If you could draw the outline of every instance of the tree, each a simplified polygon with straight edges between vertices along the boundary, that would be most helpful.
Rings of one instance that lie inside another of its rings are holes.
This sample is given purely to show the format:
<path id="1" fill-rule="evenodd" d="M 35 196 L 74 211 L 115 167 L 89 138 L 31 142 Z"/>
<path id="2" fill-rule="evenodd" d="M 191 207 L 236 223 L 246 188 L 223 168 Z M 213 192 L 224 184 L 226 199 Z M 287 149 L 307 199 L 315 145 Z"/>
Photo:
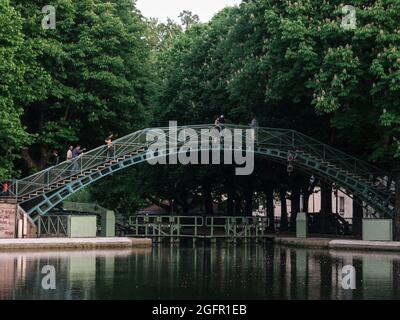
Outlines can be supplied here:
<path id="1" fill-rule="evenodd" d="M 198 15 L 197 14 L 193 14 L 191 11 L 185 10 L 180 13 L 179 17 L 181 20 L 181 22 L 185 30 L 187 30 L 194 24 L 199 23 L 200 20 Z"/>
<path id="2" fill-rule="evenodd" d="M 182 27 L 169 18 L 168 18 L 166 23 L 163 23 L 154 18 L 151 18 L 146 21 L 147 25 L 147 32 L 146 39 L 149 44 L 151 49 L 156 53 L 156 59 L 159 53 L 163 52 L 168 49 L 173 45 L 175 38 L 183 32 Z"/>
<path id="3" fill-rule="evenodd" d="M 23 90 L 25 66 L 23 61 L 20 58 L 20 54 L 24 50 L 22 30 L 22 20 L 20 16 L 10 5 L 9 0 L 0 0 L 0 43 L 2 44 L 0 48 L 0 71 L 1 75 L 0 82 L 0 152 L 2 155 L 0 158 L 0 177 L 5 178 L 9 178 L 16 175 L 15 169 L 13 167 L 13 162 L 18 156 L 20 149 L 31 141 L 29 136 L 22 125 L 20 119 L 24 111 L 19 103 L 20 94 Z"/>
<path id="4" fill-rule="evenodd" d="M 56 30 L 42 30 L 41 25 L 42 15 L 41 8 L 48 3 L 44 1 L 26 1 L 14 0 L 13 2 L 24 18 L 24 32 L 29 42 L 38 44 L 33 47 L 38 56 L 37 61 L 50 80 L 46 94 L 26 104 L 24 121 L 30 132 L 37 134 L 35 142 L 23 155 L 28 167 L 41 169 L 46 166 L 53 149 L 65 150 L 69 143 L 80 142 L 89 148 L 103 143 L 105 136 L 112 132 L 123 135 L 142 127 L 147 120 L 150 91 L 149 47 L 142 37 L 145 32 L 145 25 L 130 0 L 119 0 L 112 3 L 99 0 L 84 0 L 80 1 L 60 0 L 52 2 L 57 10 Z"/>

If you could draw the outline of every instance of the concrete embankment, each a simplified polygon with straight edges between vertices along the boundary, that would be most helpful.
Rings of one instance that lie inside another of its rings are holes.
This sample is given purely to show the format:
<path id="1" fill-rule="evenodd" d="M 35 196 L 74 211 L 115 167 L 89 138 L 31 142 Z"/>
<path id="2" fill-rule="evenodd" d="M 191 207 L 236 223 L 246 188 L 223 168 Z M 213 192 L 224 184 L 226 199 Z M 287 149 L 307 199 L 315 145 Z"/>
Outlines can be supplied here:
<path id="1" fill-rule="evenodd" d="M 123 237 L 125 238 L 52 238 L 18 239 L 0 239 L 0 251 L 19 250 L 65 249 L 99 249 L 122 248 L 142 248 L 151 247 L 152 243 L 151 239 L 138 239 Z"/>
<path id="2" fill-rule="evenodd" d="M 291 237 L 284 237 L 276 236 L 272 238 L 273 243 L 281 245 L 291 246 L 309 248 L 316 248 L 340 250 L 352 250 L 375 251 L 391 251 L 400 252 L 400 242 L 374 241 L 368 241 L 348 239 L 341 239 L 319 238 L 306 238 L 306 239 Z"/>
<path id="3" fill-rule="evenodd" d="M 332 239 L 322 238 L 306 238 L 306 239 L 290 237 L 281 237 L 277 236 L 272 239 L 274 244 L 278 244 L 283 245 L 300 247 L 319 248 L 324 248 L 328 249 L 329 247 L 329 243 Z"/>

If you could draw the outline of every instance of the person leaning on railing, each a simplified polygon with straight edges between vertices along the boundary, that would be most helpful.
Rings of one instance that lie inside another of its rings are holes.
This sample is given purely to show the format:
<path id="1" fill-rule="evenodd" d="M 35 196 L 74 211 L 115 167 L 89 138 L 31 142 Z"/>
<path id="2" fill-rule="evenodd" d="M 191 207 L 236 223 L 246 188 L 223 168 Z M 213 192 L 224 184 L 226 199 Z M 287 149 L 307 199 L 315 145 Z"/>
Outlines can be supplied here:
<path id="1" fill-rule="evenodd" d="M 72 156 L 73 162 L 72 171 L 74 172 L 79 171 L 79 161 L 77 158 L 87 149 L 81 149 L 81 145 L 79 143 L 72 151 Z"/>
<path id="2" fill-rule="evenodd" d="M 113 139 L 114 135 L 112 134 L 106 138 L 105 141 L 107 148 L 107 152 L 106 154 L 107 160 L 111 158 L 114 158 L 114 150 Z"/>

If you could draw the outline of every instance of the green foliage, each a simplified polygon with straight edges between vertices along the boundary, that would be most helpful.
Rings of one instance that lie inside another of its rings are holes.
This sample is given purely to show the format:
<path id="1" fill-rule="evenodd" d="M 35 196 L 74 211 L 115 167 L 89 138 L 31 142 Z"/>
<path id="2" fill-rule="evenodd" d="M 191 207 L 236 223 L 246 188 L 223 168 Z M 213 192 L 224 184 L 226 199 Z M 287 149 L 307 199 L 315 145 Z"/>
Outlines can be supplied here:
<path id="1" fill-rule="evenodd" d="M 17 158 L 20 149 L 29 142 L 29 136 L 25 131 L 21 123 L 20 118 L 23 112 L 22 108 L 18 103 L 19 86 L 23 83 L 24 72 L 26 67 L 19 58 L 19 54 L 23 49 L 22 20 L 18 13 L 11 7 L 8 0 L 0 0 L 0 7 L 0 75 L 0 156 L 0 177 L 5 178 L 9 178 L 15 174 L 15 170 L 13 167 L 13 160 Z"/>
<path id="2" fill-rule="evenodd" d="M 182 12 L 182 27 L 170 20 L 166 23 L 143 19 L 130 0 L 54 0 L 57 11 L 56 30 L 43 30 L 41 8 L 49 3 L 43 0 L 10 0 L 0 0 L 0 127 L 0 169 L 0 176 L 10 176 L 16 169 L 39 169 L 45 166 L 53 148 L 64 150 L 69 143 L 80 142 L 90 148 L 103 143 L 105 136 L 112 132 L 122 135 L 149 125 L 167 125 L 169 120 L 177 120 L 181 124 L 213 123 L 217 115 L 224 114 L 229 122 L 248 125 L 254 112 L 261 125 L 295 129 L 337 146 L 346 151 L 390 169 L 398 168 L 400 153 L 400 5 L 399 0 L 356 0 L 351 3 L 356 9 L 357 27 L 348 31 L 341 27 L 343 4 L 339 1 L 302 0 L 298 1 L 246 0 L 238 7 L 224 9 L 208 23 L 200 23 L 198 17 L 190 12 Z M 140 170 L 115 176 L 92 189 L 93 200 L 112 207 L 118 202 L 120 207 L 135 211 L 139 207 L 165 199 L 176 200 L 178 210 L 185 212 L 189 207 L 201 205 L 209 193 L 216 201 L 229 193 L 241 202 L 250 188 L 261 191 L 271 181 L 299 186 L 305 182 L 304 176 L 287 179 L 284 170 L 261 165 L 251 180 L 234 178 L 231 168 L 218 169 L 207 167 L 168 167 L 152 168 L 142 165 Z M 21 150 L 25 165 L 15 161 Z M 275 172 L 285 176 L 284 182 L 276 177 Z M 28 150 L 23 149 L 33 141 Z"/>
<path id="3" fill-rule="evenodd" d="M 209 24 L 196 25 L 177 38 L 173 47 L 162 55 L 162 77 L 164 81 L 158 102 L 159 108 L 157 123 L 165 125 L 168 120 L 175 119 L 185 123 L 211 122 L 216 115 L 223 113 L 234 123 L 249 123 L 250 112 L 255 112 L 263 125 L 296 129 L 338 146 L 355 155 L 377 161 L 389 167 L 393 165 L 392 161 L 399 137 L 394 124 L 388 125 L 381 121 L 383 109 L 394 115 L 399 115 L 399 73 L 400 53 L 397 49 L 399 45 L 400 3 L 394 0 L 374 2 L 359 0 L 351 4 L 356 7 L 357 27 L 353 30 L 346 30 L 341 27 L 343 17 L 342 4 L 338 1 L 323 2 L 316 0 L 279 2 L 271 0 L 244 1 L 240 7 L 222 10 Z"/>
<path id="4" fill-rule="evenodd" d="M 185 10 L 180 13 L 179 17 L 181 20 L 182 25 L 184 26 L 185 30 L 187 30 L 194 24 L 199 23 L 200 20 L 198 15 L 197 14 L 193 14 L 191 11 Z"/>
<path id="5" fill-rule="evenodd" d="M 152 50 L 157 54 L 162 52 L 168 49 L 172 46 L 175 37 L 182 33 L 182 27 L 174 22 L 174 21 L 168 18 L 166 23 L 159 22 L 157 19 L 151 18 L 146 21 L 147 25 L 147 31 L 146 38 L 149 45 Z M 156 55 L 155 59 L 159 57 Z"/>
<path id="6" fill-rule="evenodd" d="M 159 59 L 162 82 L 157 100 L 154 125 L 167 125 L 169 120 L 177 120 L 182 124 L 214 122 L 215 116 L 223 113 L 232 123 L 249 124 L 251 112 L 256 114 L 261 125 L 295 129 L 329 143 L 357 156 L 374 161 L 390 169 L 396 167 L 399 162 L 393 159 L 400 154 L 399 118 L 399 57 L 398 46 L 400 32 L 398 26 L 400 10 L 398 1 L 355 1 L 352 5 L 356 7 L 357 27 L 353 30 L 346 30 L 341 27 L 343 16 L 341 2 L 312 0 L 300 1 L 248 0 L 238 8 L 225 9 L 214 17 L 210 23 L 195 25 L 177 37 L 169 50 L 160 53 Z M 225 182 L 224 173 L 214 172 L 207 175 Z M 221 187 L 211 179 L 214 190 L 227 191 L 228 186 Z M 182 177 L 171 175 L 171 180 L 182 181 Z M 269 176 L 265 171 L 259 178 Z"/>
<path id="7" fill-rule="evenodd" d="M 26 104 L 24 120 L 30 132 L 38 133 L 35 145 L 30 150 L 30 155 L 37 167 L 41 168 L 46 164 L 53 148 L 65 150 L 69 143 L 80 142 L 88 147 L 93 147 L 103 142 L 105 136 L 112 132 L 123 135 L 143 127 L 148 117 L 148 112 L 150 85 L 149 48 L 143 37 L 146 27 L 129 0 L 108 1 L 94 0 L 73 1 L 69 0 L 57 0 L 52 3 L 56 8 L 57 18 L 55 30 L 45 30 L 41 28 L 42 13 L 41 8 L 48 3 L 44 1 L 25 1 L 13 0 L 14 4 L 24 18 L 24 31 L 27 36 L 27 42 L 37 56 L 37 66 L 30 75 L 33 79 L 36 75 L 35 70 L 39 68 L 43 76 L 30 83 L 33 91 L 42 84 L 44 77 L 49 79 L 46 89 L 39 91 L 40 95 L 33 98 Z"/>
<path id="8" fill-rule="evenodd" d="M 72 202 L 81 203 L 92 203 L 94 202 L 90 187 L 85 189 L 83 189 L 78 192 L 74 194 L 69 198 L 68 197 L 68 201 Z"/>

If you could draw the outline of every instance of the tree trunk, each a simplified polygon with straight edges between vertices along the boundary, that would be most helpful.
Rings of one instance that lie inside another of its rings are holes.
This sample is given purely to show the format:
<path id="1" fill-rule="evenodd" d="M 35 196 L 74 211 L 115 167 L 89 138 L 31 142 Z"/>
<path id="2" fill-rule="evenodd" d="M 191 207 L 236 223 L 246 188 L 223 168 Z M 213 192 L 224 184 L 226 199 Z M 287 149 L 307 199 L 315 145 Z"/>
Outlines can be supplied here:
<path id="1" fill-rule="evenodd" d="M 203 187 L 203 191 L 204 193 L 203 198 L 204 196 L 204 201 L 205 211 L 206 215 L 212 215 L 214 214 L 213 209 L 213 201 L 211 193 L 211 186 L 208 184 L 204 184 Z"/>
<path id="2" fill-rule="evenodd" d="M 253 195 L 254 193 L 252 189 L 250 188 L 244 192 L 245 208 L 245 216 L 247 216 L 251 217 L 253 212 Z"/>
<path id="3" fill-rule="evenodd" d="M 281 209 L 281 213 L 280 230 L 282 231 L 286 231 L 288 228 L 288 216 L 286 198 L 286 189 L 282 188 L 279 191 L 280 195 Z"/>
<path id="4" fill-rule="evenodd" d="M 226 187 L 228 197 L 227 202 L 227 215 L 230 216 L 234 216 L 235 214 L 235 207 L 236 187 L 234 169 L 230 169 L 233 171 L 227 173 L 227 178 L 225 182 L 225 189 Z"/>
<path id="5" fill-rule="evenodd" d="M 400 170 L 399 170 L 395 172 L 395 181 L 396 185 L 395 192 L 395 215 L 394 219 L 395 231 L 395 239 L 396 241 L 400 241 Z"/>
<path id="6" fill-rule="evenodd" d="M 292 231 L 296 231 L 296 222 L 297 214 L 300 210 L 300 189 L 299 187 L 295 187 L 292 189 L 291 200 L 291 209 L 290 226 L 290 230 Z"/>
<path id="7" fill-rule="evenodd" d="M 274 191 L 273 184 L 268 184 L 266 187 L 265 191 L 266 199 L 266 206 L 267 216 L 269 220 L 270 224 L 270 230 L 275 231 L 275 225 L 274 206 Z"/>
<path id="8" fill-rule="evenodd" d="M 25 162 L 28 168 L 31 169 L 37 169 L 37 166 L 35 162 L 32 158 L 29 152 L 28 148 L 23 148 L 21 151 L 21 157 Z"/>
<path id="9" fill-rule="evenodd" d="M 303 202 L 302 206 L 303 208 L 303 212 L 308 213 L 309 213 L 309 202 L 310 194 L 309 192 L 305 192 L 303 195 Z"/>
<path id="10" fill-rule="evenodd" d="M 316 186 L 317 186 L 318 181 L 317 179 L 313 179 L 315 180 L 307 187 L 303 189 L 307 191 L 304 192 L 303 201 L 303 212 L 308 213 L 309 213 L 309 201 L 310 197 L 314 192 Z"/>
<path id="11" fill-rule="evenodd" d="M 41 170 L 45 169 L 48 165 L 49 167 L 49 161 L 51 157 L 51 151 L 48 149 L 42 146 L 41 148 L 40 146 L 40 160 L 38 163 L 38 168 Z"/>
<path id="12" fill-rule="evenodd" d="M 328 231 L 327 220 L 327 216 L 332 213 L 332 187 L 329 185 L 323 183 L 322 185 L 321 183 L 321 214 L 320 218 L 321 224 L 321 232 L 325 233 Z"/>
<path id="13" fill-rule="evenodd" d="M 241 196 L 238 194 L 236 194 L 235 199 L 234 206 L 235 212 L 235 216 L 241 216 L 242 214 L 242 209 L 241 211 L 242 207 Z"/>
<path id="14" fill-rule="evenodd" d="M 188 214 L 189 210 L 189 207 L 188 194 L 187 190 L 184 188 L 182 192 L 182 209 L 184 214 Z"/>
<path id="15" fill-rule="evenodd" d="M 234 205 L 235 193 L 231 190 L 229 191 L 228 191 L 227 208 L 227 215 L 229 216 L 233 216 L 234 214 Z"/>
<path id="16" fill-rule="evenodd" d="M 355 200 L 359 200 L 355 197 L 357 196 L 353 196 L 353 234 L 357 236 L 361 236 L 362 232 L 362 227 L 363 211 L 363 207 Z"/>

